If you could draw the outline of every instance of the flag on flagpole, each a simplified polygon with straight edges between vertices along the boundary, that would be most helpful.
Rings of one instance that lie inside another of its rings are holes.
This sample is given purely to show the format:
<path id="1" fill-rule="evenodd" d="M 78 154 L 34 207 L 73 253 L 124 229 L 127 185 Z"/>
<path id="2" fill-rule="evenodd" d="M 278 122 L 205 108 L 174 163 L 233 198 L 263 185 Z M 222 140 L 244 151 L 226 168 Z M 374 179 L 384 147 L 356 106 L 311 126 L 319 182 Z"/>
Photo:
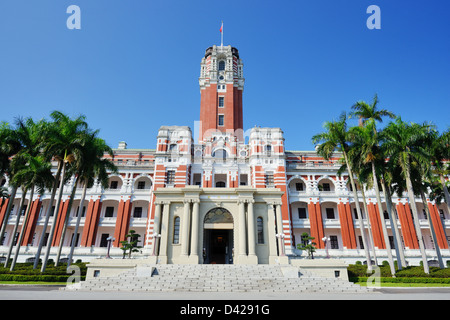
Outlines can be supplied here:
<path id="1" fill-rule="evenodd" d="M 222 20 L 221 29 L 220 27 L 221 39 L 221 47 L 223 47 L 223 22 Z"/>

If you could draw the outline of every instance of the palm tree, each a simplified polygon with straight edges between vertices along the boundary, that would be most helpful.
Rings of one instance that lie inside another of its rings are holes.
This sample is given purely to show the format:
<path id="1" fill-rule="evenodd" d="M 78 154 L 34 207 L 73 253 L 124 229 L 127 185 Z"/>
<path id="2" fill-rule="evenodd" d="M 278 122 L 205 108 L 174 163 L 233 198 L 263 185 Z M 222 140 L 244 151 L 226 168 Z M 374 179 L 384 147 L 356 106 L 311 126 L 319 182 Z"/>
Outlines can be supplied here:
<path id="1" fill-rule="evenodd" d="M 388 117 L 394 120 L 395 116 L 392 112 L 385 109 L 378 109 L 378 105 L 379 101 L 377 93 L 375 94 L 372 104 L 368 104 L 367 102 L 363 101 L 358 101 L 351 107 L 354 111 L 350 113 L 350 118 L 354 117 L 359 118 L 359 125 L 364 126 L 366 121 L 371 120 L 375 122 L 382 122 L 384 117 Z"/>
<path id="2" fill-rule="evenodd" d="M 67 267 L 69 267 L 72 259 L 74 247 L 79 226 L 86 194 L 87 188 L 93 185 L 96 177 L 103 188 L 107 188 L 108 184 L 108 172 L 118 173 L 117 167 L 109 160 L 103 157 L 106 153 L 113 157 L 113 150 L 107 145 L 105 141 L 97 136 L 99 131 L 97 130 L 91 133 L 86 134 L 80 143 L 80 147 L 74 151 L 74 156 L 75 160 L 72 167 L 74 176 L 76 175 L 72 196 L 67 209 L 67 215 L 69 214 L 72 205 L 76 186 L 81 182 L 83 186 L 82 198 L 81 198 L 73 240 L 71 246 L 71 251 L 69 255 L 68 263 Z M 66 219 L 59 246 L 56 262 L 58 262 L 62 247 L 68 222 L 68 216 Z"/>
<path id="3" fill-rule="evenodd" d="M 31 203 L 34 191 L 36 180 L 31 179 L 31 173 L 33 170 L 37 170 L 37 162 L 43 162 L 43 159 L 34 160 L 35 156 L 36 158 L 40 151 L 40 146 L 39 139 L 41 135 L 41 130 L 43 123 L 43 121 L 36 123 L 30 118 L 24 120 L 20 118 L 17 121 L 17 126 L 14 132 L 15 140 L 16 142 L 20 143 L 20 148 L 14 156 L 10 165 L 14 172 L 10 183 L 14 186 L 21 186 L 22 190 L 22 196 L 12 236 L 15 236 L 17 231 L 21 215 L 21 211 L 24 204 L 27 191 L 31 189 L 31 197 L 28 203 L 25 217 L 23 223 L 23 228 L 25 227 L 26 221 L 31 207 Z M 13 239 L 10 244 L 5 266 L 6 268 L 14 243 Z M 20 241 L 17 245 L 18 249 L 20 246 Z M 23 238 L 23 231 L 20 236 Z"/>
<path id="4" fill-rule="evenodd" d="M 344 163 L 346 164 L 352 187 L 354 199 L 356 206 L 357 213 L 364 249 L 367 261 L 368 271 L 372 271 L 372 264 L 369 250 L 367 245 L 359 202 L 356 186 L 354 179 L 351 163 L 348 158 L 348 154 L 350 147 L 348 143 L 349 137 L 347 127 L 347 117 L 345 112 L 341 114 L 341 115 L 338 121 L 327 122 L 324 124 L 325 132 L 312 136 L 312 141 L 316 146 L 318 143 L 317 150 L 318 154 L 322 156 L 326 159 L 328 159 L 337 151 L 341 152 L 344 157 Z"/>
<path id="5" fill-rule="evenodd" d="M 391 247 L 389 241 L 386 225 L 384 220 L 383 211 L 378 183 L 377 169 L 376 163 L 379 163 L 378 167 L 384 167 L 385 160 L 384 155 L 380 153 L 378 133 L 375 122 L 382 122 L 384 117 L 394 118 L 396 116 L 393 113 L 385 109 L 378 109 L 379 100 L 376 93 L 371 104 L 364 101 L 359 101 L 352 106 L 353 111 L 350 115 L 350 117 L 359 117 L 359 128 L 368 127 L 369 129 L 366 135 L 367 140 L 366 141 L 365 152 L 366 150 L 365 161 L 371 164 L 373 182 L 373 186 L 375 190 L 382 226 L 391 272 L 394 276 L 395 269 L 391 252 L 390 253 Z M 394 231 L 394 224 L 391 224 L 393 233 L 394 241 L 396 243 L 395 248 L 397 252 L 397 257 L 401 259 L 397 262 L 400 270 L 402 266 L 403 255 L 398 250 L 402 250 L 401 245 L 398 240 L 398 230 Z M 391 206 L 388 203 L 386 192 L 384 186 L 384 182 L 382 174 L 380 172 L 381 184 L 383 189 L 386 202 L 387 210 L 390 221 L 395 222 L 392 218 Z"/>
<path id="6" fill-rule="evenodd" d="M 402 171 L 402 174 L 405 181 L 409 200 L 414 220 L 415 228 L 423 263 L 425 273 L 429 273 L 429 268 L 421 231 L 419 221 L 412 180 L 411 172 L 413 163 L 422 164 L 424 165 L 430 161 L 429 154 L 426 149 L 426 143 L 429 125 L 421 125 L 413 123 L 410 124 L 403 122 L 399 116 L 394 122 L 389 123 L 383 131 L 383 148 L 390 161 L 399 165 Z"/>
<path id="7" fill-rule="evenodd" d="M 385 220 L 383 214 L 384 211 L 382 207 L 379 187 L 378 178 L 378 172 L 376 163 L 384 162 L 384 156 L 380 153 L 378 137 L 374 128 L 375 124 L 373 120 L 369 120 L 364 123 L 364 126 L 352 127 L 349 131 L 350 140 L 354 143 L 353 148 L 353 152 L 358 154 L 364 164 L 368 164 L 370 167 L 370 174 L 372 178 L 372 186 L 375 191 L 382 229 L 389 263 L 392 275 L 395 275 L 395 268 Z"/>
<path id="8" fill-rule="evenodd" d="M 22 156 L 27 159 L 27 165 L 17 172 L 14 178 L 19 183 L 27 190 L 30 190 L 30 196 L 27 207 L 25 216 L 22 223 L 22 227 L 19 240 L 17 241 L 15 254 L 10 270 L 14 269 L 19 253 L 25 232 L 25 230 L 32 205 L 35 187 L 40 195 L 42 195 L 46 188 L 51 188 L 53 177 L 51 170 L 51 164 L 40 155 L 36 156 L 31 156 L 27 154 Z M 19 221 L 19 213 L 17 221 Z M 25 190 L 24 194 L 26 194 Z"/>
<path id="9" fill-rule="evenodd" d="M 442 187 L 443 192 L 446 204 L 447 204 L 448 212 L 450 212 L 450 196 L 448 188 L 445 181 L 445 175 L 450 175 L 450 166 L 447 162 L 450 158 L 450 129 L 446 129 L 448 130 L 440 134 L 435 130 L 430 133 L 431 145 L 430 143 L 431 160 L 433 167 L 433 173 L 439 177 L 439 181 Z"/>
<path id="10" fill-rule="evenodd" d="M 43 137 L 45 141 L 43 152 L 49 157 L 53 157 L 58 163 L 58 168 L 61 168 L 61 173 L 57 172 L 55 179 L 60 181 L 57 201 L 54 213 L 54 216 L 49 235 L 46 250 L 45 257 L 42 263 L 41 272 L 46 270 L 47 263 L 51 248 L 60 206 L 66 175 L 67 166 L 74 160 L 73 151 L 80 147 L 80 142 L 81 138 L 88 129 L 84 116 L 80 116 L 73 120 L 68 116 L 59 111 L 55 111 L 50 114 L 53 122 L 47 129 Z M 47 217 L 50 215 L 51 203 L 47 212 Z M 45 236 L 45 228 L 44 231 L 41 237 Z M 39 260 L 38 254 L 35 260 Z M 38 253 L 40 254 L 40 249 Z"/>
<path id="11" fill-rule="evenodd" d="M 3 239 L 6 230 L 7 224 L 13 205 L 17 189 L 18 186 L 11 182 L 14 175 L 15 169 L 11 167 L 11 159 L 22 147 L 20 143 L 17 138 L 15 131 L 8 123 L 2 122 L 0 125 L 0 176 L 8 175 L 10 180 L 9 185 L 12 188 L 11 193 L 9 196 L 10 201 L 8 203 L 2 225 L 0 231 L 0 239 Z"/>

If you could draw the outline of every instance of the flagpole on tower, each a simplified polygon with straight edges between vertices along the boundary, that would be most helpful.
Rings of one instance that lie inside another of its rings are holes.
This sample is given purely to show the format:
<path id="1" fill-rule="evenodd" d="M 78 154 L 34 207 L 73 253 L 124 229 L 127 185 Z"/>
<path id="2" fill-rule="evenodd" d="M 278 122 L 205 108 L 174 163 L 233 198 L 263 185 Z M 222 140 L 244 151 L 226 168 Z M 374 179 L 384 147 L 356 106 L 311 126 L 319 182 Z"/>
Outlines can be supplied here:
<path id="1" fill-rule="evenodd" d="M 221 47 L 223 47 L 223 22 L 222 20 L 221 29 L 220 27 L 221 39 Z"/>

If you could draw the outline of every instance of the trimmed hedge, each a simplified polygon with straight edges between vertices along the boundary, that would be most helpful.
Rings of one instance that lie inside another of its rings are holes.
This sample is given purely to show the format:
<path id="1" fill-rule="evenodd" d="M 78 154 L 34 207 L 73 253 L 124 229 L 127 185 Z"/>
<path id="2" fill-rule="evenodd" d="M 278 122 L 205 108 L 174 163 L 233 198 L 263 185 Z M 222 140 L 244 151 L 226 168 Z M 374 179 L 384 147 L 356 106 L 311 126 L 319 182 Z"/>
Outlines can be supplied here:
<path id="1" fill-rule="evenodd" d="M 28 282 L 67 282 L 67 279 L 71 276 L 69 275 L 32 275 L 4 274 L 0 274 L 0 281 L 5 281 Z M 85 276 L 81 276 L 80 279 L 81 281 L 85 280 Z"/>
<path id="2" fill-rule="evenodd" d="M 426 274 L 421 266 L 410 266 L 396 272 L 394 277 L 391 276 L 390 269 L 390 267 L 385 264 L 380 267 L 380 282 L 403 283 L 441 283 L 450 284 L 450 268 L 441 269 L 437 267 L 430 267 L 430 273 Z M 347 270 L 350 281 L 355 282 L 365 282 L 370 275 L 366 273 L 367 266 L 359 264 L 349 265 Z"/>
<path id="3" fill-rule="evenodd" d="M 56 268 L 53 264 L 49 264 L 44 273 L 41 273 L 40 268 L 40 264 L 37 269 L 33 269 L 33 263 L 17 263 L 13 271 L 10 271 L 9 266 L 6 268 L 1 265 L 0 268 L 0 281 L 34 282 L 66 282 L 69 277 L 72 276 L 72 273 L 67 273 L 67 264 L 62 264 Z M 72 266 L 78 266 L 80 269 L 80 280 L 84 280 L 86 275 L 87 268 L 85 263 L 76 263 Z"/>
<path id="4" fill-rule="evenodd" d="M 396 278 L 390 277 L 380 277 L 379 280 L 383 283 L 431 283 L 446 284 L 450 284 L 450 278 L 436 278 L 414 277 L 400 277 Z M 354 277 L 348 279 L 352 282 L 367 282 L 368 277 Z"/>

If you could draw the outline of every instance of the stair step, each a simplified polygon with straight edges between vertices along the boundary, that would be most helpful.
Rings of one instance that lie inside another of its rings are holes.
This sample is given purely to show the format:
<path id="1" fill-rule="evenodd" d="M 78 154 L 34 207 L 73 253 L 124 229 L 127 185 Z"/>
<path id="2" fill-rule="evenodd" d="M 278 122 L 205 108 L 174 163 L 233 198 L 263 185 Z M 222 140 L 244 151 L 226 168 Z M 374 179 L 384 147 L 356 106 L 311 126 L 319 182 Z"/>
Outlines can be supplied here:
<path id="1" fill-rule="evenodd" d="M 283 275 L 282 266 L 276 265 L 154 265 L 155 271 L 151 276 L 140 276 L 137 269 L 131 269 L 115 277 L 96 278 L 81 282 L 81 287 L 74 290 L 103 291 L 132 291 L 155 292 L 169 292 L 173 291 L 184 292 L 370 292 L 371 288 L 366 288 L 338 279 L 322 278 L 298 269 L 299 278 L 288 278 Z"/>

